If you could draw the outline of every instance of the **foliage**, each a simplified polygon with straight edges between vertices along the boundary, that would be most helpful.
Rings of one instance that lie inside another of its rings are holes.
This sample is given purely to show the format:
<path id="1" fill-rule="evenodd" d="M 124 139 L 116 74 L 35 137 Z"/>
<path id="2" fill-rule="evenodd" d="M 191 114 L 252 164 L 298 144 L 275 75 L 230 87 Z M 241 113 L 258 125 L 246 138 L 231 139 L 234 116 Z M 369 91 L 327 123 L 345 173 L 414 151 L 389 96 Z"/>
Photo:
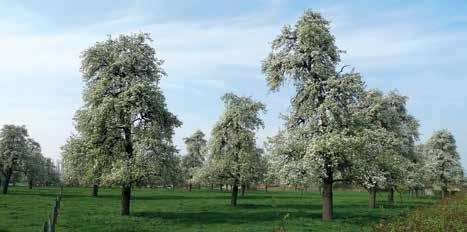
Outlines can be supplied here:
<path id="1" fill-rule="evenodd" d="M 364 125 L 358 134 L 360 155 L 354 160 L 353 167 L 353 171 L 355 178 L 361 185 L 367 189 L 381 189 L 394 186 L 398 183 L 407 183 L 406 178 L 410 171 L 416 171 L 411 167 L 414 160 L 414 143 L 418 138 L 418 123 L 412 116 L 407 113 L 406 106 L 407 98 L 398 94 L 397 92 L 391 91 L 385 95 L 378 89 L 367 91 L 359 103 L 359 112 L 357 113 L 360 124 Z"/>
<path id="2" fill-rule="evenodd" d="M 432 181 L 441 187 L 443 194 L 447 193 L 448 189 L 460 185 L 463 180 L 464 175 L 460 161 L 460 157 L 457 151 L 456 141 L 452 133 L 446 130 L 440 130 L 434 132 L 432 136 L 425 145 L 425 151 L 429 160 L 427 166 L 430 172 L 429 174 Z"/>
<path id="3" fill-rule="evenodd" d="M 5 177 L 12 174 L 17 171 L 21 171 L 28 154 L 28 134 L 27 130 L 25 126 L 4 125 L 0 133 L 0 168 L 1 174 Z"/>
<path id="4" fill-rule="evenodd" d="M 213 128 L 211 138 L 209 142 L 210 156 L 210 160 L 208 166 L 211 172 L 216 174 L 217 178 L 228 180 L 230 183 L 243 184 L 247 184 L 253 181 L 256 176 L 259 159 L 261 155 L 256 147 L 255 131 L 259 128 L 263 126 L 263 121 L 258 115 L 266 110 L 263 103 L 255 101 L 249 97 L 240 97 L 228 92 L 222 98 L 225 105 L 225 110 L 220 119 Z"/>
<path id="5" fill-rule="evenodd" d="M 170 164 L 174 157 L 176 150 L 172 143 L 174 128 L 180 126 L 181 122 L 171 113 L 167 109 L 164 97 L 158 85 L 160 80 L 165 74 L 161 67 L 163 61 L 155 57 L 156 51 L 148 44 L 151 40 L 147 34 L 140 33 L 131 35 L 122 35 L 115 39 L 109 37 L 105 42 L 99 42 L 83 52 L 81 68 L 85 85 L 83 93 L 84 106 L 77 112 L 75 118 L 78 132 L 82 134 L 90 144 L 90 151 L 95 157 L 95 164 L 105 164 L 101 179 L 104 184 L 116 184 L 126 187 L 159 176 L 164 172 L 165 164 Z"/>
<path id="6" fill-rule="evenodd" d="M 62 146 L 62 157 L 64 168 L 63 179 L 67 184 L 72 185 L 76 185 L 87 186 L 95 184 L 99 186 L 99 179 L 103 171 L 104 165 L 99 165 L 99 160 L 94 156 L 93 151 L 89 143 L 83 136 L 75 135 L 69 138 L 64 146 Z"/>
<path id="7" fill-rule="evenodd" d="M 204 132 L 197 130 L 193 135 L 184 139 L 187 149 L 188 153 L 182 158 L 181 163 L 183 170 L 187 177 L 187 180 L 190 184 L 195 182 L 193 178 L 195 170 L 200 168 L 203 166 L 205 157 L 207 150 L 207 142 L 205 138 Z"/>

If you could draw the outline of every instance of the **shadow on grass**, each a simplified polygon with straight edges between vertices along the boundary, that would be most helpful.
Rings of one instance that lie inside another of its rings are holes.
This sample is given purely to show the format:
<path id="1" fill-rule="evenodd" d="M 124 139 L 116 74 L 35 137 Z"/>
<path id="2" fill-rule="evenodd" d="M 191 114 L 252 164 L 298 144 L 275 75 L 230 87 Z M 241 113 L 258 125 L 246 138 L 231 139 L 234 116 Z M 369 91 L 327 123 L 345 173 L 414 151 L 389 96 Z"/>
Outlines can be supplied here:
<path id="1" fill-rule="evenodd" d="M 159 219 L 171 221 L 171 223 L 186 224 L 219 224 L 223 223 L 234 224 L 253 223 L 258 222 L 274 222 L 280 220 L 280 215 L 287 213 L 283 211 L 273 212 L 265 212 L 261 213 L 255 212 L 234 212 L 236 213 L 228 212 L 211 212 L 207 211 L 203 212 L 154 212 L 145 211 L 141 212 L 135 212 L 132 217 L 139 217 L 149 219 Z M 293 217 L 317 218 L 321 216 L 319 213 L 307 212 L 298 212 L 296 213 L 292 213 Z"/>

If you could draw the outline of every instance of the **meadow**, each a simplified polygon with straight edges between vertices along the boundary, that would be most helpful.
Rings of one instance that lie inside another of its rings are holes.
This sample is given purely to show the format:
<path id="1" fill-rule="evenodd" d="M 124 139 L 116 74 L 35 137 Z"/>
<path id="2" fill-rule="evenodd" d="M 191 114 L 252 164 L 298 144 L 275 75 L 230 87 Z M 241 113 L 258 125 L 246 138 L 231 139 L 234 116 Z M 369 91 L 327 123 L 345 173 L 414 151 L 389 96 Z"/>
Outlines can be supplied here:
<path id="1" fill-rule="evenodd" d="M 81 188 L 64 188 L 62 206 L 59 217 L 57 231 L 272 231 L 274 227 L 278 228 L 281 224 L 281 220 L 288 214 L 284 222 L 286 231 L 371 231 L 373 226 L 383 220 L 388 220 L 394 217 L 408 214 L 414 208 L 420 208 L 432 205 L 437 198 L 428 196 L 414 197 L 404 196 L 404 204 L 397 201 L 392 205 L 385 204 L 386 193 L 378 193 L 378 207 L 374 209 L 368 209 L 368 194 L 364 192 L 336 191 L 334 196 L 335 210 L 335 220 L 331 222 L 321 222 L 321 198 L 319 192 L 306 192 L 302 193 L 290 191 L 248 191 L 245 196 L 239 198 L 239 206 L 235 208 L 230 208 L 230 192 L 215 190 L 195 189 L 191 192 L 181 189 L 172 190 L 166 189 L 133 189 L 131 216 L 123 217 L 119 215 L 120 205 L 120 193 L 119 188 L 107 188 L 99 190 L 99 197 L 95 198 L 90 197 L 91 189 Z M 0 232 L 27 231 L 39 231 L 52 207 L 58 188 L 38 188 L 30 190 L 25 187 L 12 187 L 9 195 L 0 195 Z"/>

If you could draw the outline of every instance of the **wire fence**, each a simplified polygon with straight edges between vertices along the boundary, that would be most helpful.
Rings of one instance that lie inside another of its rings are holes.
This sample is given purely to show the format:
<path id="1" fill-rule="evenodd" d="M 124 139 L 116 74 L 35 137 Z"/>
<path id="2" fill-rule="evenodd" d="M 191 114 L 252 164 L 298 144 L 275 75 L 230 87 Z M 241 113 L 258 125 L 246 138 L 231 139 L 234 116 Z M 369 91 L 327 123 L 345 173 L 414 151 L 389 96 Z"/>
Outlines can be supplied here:
<path id="1" fill-rule="evenodd" d="M 61 185 L 60 190 L 56 197 L 55 204 L 52 211 L 44 223 L 42 231 L 45 232 L 55 232 L 56 225 L 61 203 L 63 188 Z"/>

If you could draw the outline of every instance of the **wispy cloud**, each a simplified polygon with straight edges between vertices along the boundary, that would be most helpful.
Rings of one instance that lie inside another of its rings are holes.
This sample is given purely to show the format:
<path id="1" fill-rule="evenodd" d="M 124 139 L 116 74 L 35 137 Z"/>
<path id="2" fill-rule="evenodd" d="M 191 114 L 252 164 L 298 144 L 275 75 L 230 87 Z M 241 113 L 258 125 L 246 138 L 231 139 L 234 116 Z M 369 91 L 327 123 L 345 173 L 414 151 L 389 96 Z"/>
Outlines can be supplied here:
<path id="1" fill-rule="evenodd" d="M 106 19 L 43 32 L 34 28 L 54 23 L 18 4 L 13 5 L 0 2 L 0 85 L 9 90 L 0 92 L 0 101 L 10 105 L 15 105 L 14 109 L 2 109 L 0 123 L 26 123 L 44 146 L 44 151 L 50 156 L 59 158 L 59 148 L 73 128 L 71 117 L 80 103 L 80 53 L 97 41 L 105 40 L 107 36 L 141 31 L 151 33 L 158 56 L 166 61 L 164 67 L 170 76 L 162 81 L 162 87 L 168 96 L 169 108 L 175 109 L 185 123 L 183 128 L 177 130 L 176 143 L 183 147 L 182 139 L 198 127 L 208 132 L 222 111 L 222 105 L 218 98 L 223 92 L 230 91 L 250 94 L 265 101 L 268 105 L 269 112 L 266 116 L 267 127 L 259 133 L 260 141 L 275 133 L 281 122 L 277 118 L 278 114 L 285 111 L 288 100 L 288 94 L 268 95 L 260 73 L 260 62 L 270 50 L 270 43 L 279 32 L 283 24 L 294 24 L 297 17 L 302 14 L 304 9 L 294 9 L 292 2 L 276 1 L 263 3 L 262 8 L 224 17 L 218 16 L 213 20 L 202 15 L 196 20 L 173 17 L 169 19 L 154 19 L 152 9 L 143 9 L 145 5 L 131 4 L 105 12 Z M 401 89 L 401 93 L 411 97 L 411 109 L 422 121 L 422 129 L 425 134 L 438 127 L 455 127 L 453 123 L 436 121 L 442 116 L 437 109 L 443 108 L 448 118 L 455 118 L 461 112 L 467 112 L 462 105 L 467 96 L 460 86 L 464 86 L 466 78 L 461 64 L 467 62 L 467 34 L 464 28 L 448 27 L 442 23 L 464 23 L 465 17 L 457 16 L 440 20 L 421 20 L 434 13 L 422 7 L 412 8 L 394 6 L 375 9 L 342 4 L 323 3 L 315 10 L 320 10 L 333 22 L 332 29 L 341 48 L 347 50 L 347 54 L 343 55 L 344 63 L 354 66 L 365 75 L 365 80 L 372 87 Z M 467 138 L 466 128 L 454 129 L 459 138 Z M 459 141 L 459 146 L 465 157 L 467 146 L 465 142 Z M 22 77 L 28 77 L 31 81 L 14 81 Z M 20 92 L 23 96 L 13 98 L 14 92 Z M 58 131 L 52 139 L 49 135 L 52 131 Z M 25 115 L 34 115 L 34 119 L 30 119 Z M 197 110 L 195 104 L 203 104 Z M 453 120 L 457 123 L 461 123 L 460 119 Z"/>

